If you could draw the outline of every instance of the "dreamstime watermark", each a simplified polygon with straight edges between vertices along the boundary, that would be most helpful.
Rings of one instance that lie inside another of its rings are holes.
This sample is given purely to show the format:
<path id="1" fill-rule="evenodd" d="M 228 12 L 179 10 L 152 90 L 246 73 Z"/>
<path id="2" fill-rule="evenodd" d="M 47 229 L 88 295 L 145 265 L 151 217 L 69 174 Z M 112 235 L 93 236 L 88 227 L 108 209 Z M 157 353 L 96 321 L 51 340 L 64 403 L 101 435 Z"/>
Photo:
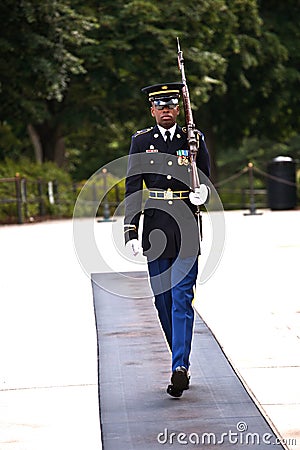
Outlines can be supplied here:
<path id="1" fill-rule="evenodd" d="M 234 430 L 229 429 L 228 431 L 218 434 L 210 432 L 206 432 L 198 433 L 194 432 L 190 433 L 178 432 L 170 432 L 167 427 L 157 435 L 157 442 L 162 445 L 168 444 L 193 445 L 215 445 L 213 446 L 232 445 L 280 445 L 285 444 L 290 446 L 297 445 L 297 440 L 293 438 L 284 439 L 276 437 L 273 433 L 265 433 L 261 434 L 256 432 L 252 432 L 248 431 L 248 424 L 244 421 L 239 421 Z"/>

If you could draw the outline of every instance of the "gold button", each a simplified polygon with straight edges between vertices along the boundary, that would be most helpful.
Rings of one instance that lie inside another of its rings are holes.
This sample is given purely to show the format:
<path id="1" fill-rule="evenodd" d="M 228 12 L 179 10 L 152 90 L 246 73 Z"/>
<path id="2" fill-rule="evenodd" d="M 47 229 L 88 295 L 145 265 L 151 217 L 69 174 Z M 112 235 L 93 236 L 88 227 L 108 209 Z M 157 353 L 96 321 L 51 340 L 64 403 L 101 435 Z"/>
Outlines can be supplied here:
<path id="1" fill-rule="evenodd" d="M 167 179 L 169 180 L 173 177 L 171 175 L 167 175 Z"/>
<path id="2" fill-rule="evenodd" d="M 169 200 L 171 201 L 168 201 L 168 204 L 171 205 L 173 204 L 173 201 Z"/>
<path id="3" fill-rule="evenodd" d="M 168 165 L 170 166 L 174 163 L 172 161 L 168 161 Z"/>

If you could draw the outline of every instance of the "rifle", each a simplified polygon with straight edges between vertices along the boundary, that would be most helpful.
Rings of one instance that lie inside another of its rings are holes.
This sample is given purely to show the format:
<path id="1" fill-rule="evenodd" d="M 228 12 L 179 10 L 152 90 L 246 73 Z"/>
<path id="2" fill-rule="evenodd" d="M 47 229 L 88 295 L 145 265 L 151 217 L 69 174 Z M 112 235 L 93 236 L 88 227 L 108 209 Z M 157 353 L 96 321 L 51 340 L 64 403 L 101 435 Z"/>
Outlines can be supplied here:
<path id="1" fill-rule="evenodd" d="M 197 212 L 196 210 L 199 232 L 199 246 L 202 239 L 202 220 L 200 208 L 200 205 L 204 204 L 208 197 L 209 193 L 208 187 L 200 182 L 196 160 L 199 147 L 199 141 L 201 133 L 196 128 L 194 123 L 190 100 L 189 92 L 186 80 L 184 65 L 183 51 L 181 51 L 179 39 L 177 36 L 178 58 L 178 66 L 181 73 L 182 81 L 183 85 L 182 92 L 187 132 L 187 138 L 190 155 L 191 177 L 191 184 L 192 192 L 190 192 L 189 196 L 191 203 L 197 206 Z M 200 253 L 201 255 L 201 248 Z"/>

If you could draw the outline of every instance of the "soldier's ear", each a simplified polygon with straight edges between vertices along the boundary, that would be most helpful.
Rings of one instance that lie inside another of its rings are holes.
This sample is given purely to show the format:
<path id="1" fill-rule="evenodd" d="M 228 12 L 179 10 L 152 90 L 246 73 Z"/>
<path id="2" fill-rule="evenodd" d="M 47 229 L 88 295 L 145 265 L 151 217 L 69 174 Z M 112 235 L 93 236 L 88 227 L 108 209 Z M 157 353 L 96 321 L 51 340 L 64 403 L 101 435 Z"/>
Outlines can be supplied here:
<path id="1" fill-rule="evenodd" d="M 152 105 L 150 109 L 151 113 L 151 116 L 154 117 L 155 117 L 154 111 L 154 107 Z"/>

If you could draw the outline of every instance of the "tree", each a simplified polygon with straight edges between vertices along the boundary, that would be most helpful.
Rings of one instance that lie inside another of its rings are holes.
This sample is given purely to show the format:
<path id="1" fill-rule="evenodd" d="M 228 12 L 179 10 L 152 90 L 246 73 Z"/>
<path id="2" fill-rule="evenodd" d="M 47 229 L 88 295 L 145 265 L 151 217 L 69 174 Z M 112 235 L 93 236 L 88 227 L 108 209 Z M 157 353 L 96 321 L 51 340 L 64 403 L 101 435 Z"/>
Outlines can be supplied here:
<path id="1" fill-rule="evenodd" d="M 101 56 L 87 69 L 91 92 L 96 92 L 95 86 L 101 89 L 101 99 L 95 107 L 96 115 L 102 106 L 103 111 L 99 115 L 98 129 L 101 134 L 101 142 L 95 147 L 98 132 L 94 134 L 94 146 L 89 148 L 89 154 L 100 156 L 101 146 L 107 154 L 102 156 L 105 160 L 113 155 L 127 154 L 130 134 L 137 128 L 147 127 L 152 119 L 144 113 L 148 103 L 139 89 L 144 86 L 164 80 L 169 81 L 180 80 L 180 75 L 177 66 L 177 56 L 176 37 L 180 36 L 186 61 L 187 75 L 198 126 L 212 132 L 208 133 L 212 151 L 213 147 L 212 128 L 213 120 L 208 120 L 210 109 L 209 101 L 213 98 L 220 98 L 226 91 L 226 75 L 228 68 L 228 55 L 237 49 L 242 55 L 253 52 L 253 42 L 247 43 L 244 35 L 259 36 L 260 19 L 253 0 L 231 2 L 235 7 L 228 7 L 226 0 L 207 0 L 199 2 L 175 0 L 168 4 L 146 1 L 135 0 L 118 2 L 102 1 L 98 13 L 99 26 L 96 37 L 100 44 L 93 49 Z M 242 36 L 236 36 L 238 29 L 244 26 L 245 30 Z M 104 115 L 106 122 L 104 131 L 100 124 Z M 249 17 L 248 22 L 244 17 L 245 12 Z M 106 142 L 106 136 L 110 136 L 110 142 Z"/>
<path id="2" fill-rule="evenodd" d="M 227 68 L 225 77 L 226 91 L 221 97 L 213 96 L 200 112 L 205 109 L 208 118 L 207 127 L 213 140 L 209 148 L 215 148 L 218 155 L 218 160 L 226 161 L 231 168 L 231 173 L 235 168 L 233 163 L 234 159 L 233 155 L 240 153 L 240 161 L 247 162 L 247 151 L 250 147 L 242 141 L 246 138 L 261 140 L 272 148 L 276 148 L 276 143 L 288 141 L 299 132 L 299 46 L 298 42 L 299 2 L 293 1 L 282 3 L 274 1 L 259 1 L 256 6 L 253 1 L 252 15 L 246 9 L 243 15 L 241 10 L 237 29 L 232 31 L 237 47 L 223 49 L 222 53 L 227 61 Z M 259 145 L 256 152 L 262 160 L 267 158 Z M 232 2 L 231 12 L 235 12 L 232 3 L 240 3 L 245 6 L 247 2 Z M 257 23 L 255 28 L 252 23 Z"/>
<path id="3" fill-rule="evenodd" d="M 38 161 L 52 160 L 63 166 L 65 156 L 64 141 L 64 123 L 61 119 L 68 90 L 72 77 L 85 72 L 83 59 L 78 56 L 78 49 L 90 43 L 88 32 L 94 27 L 94 20 L 79 13 L 70 7 L 70 1 L 49 1 L 37 2 L 33 0 L 3 0 L 0 5 L 0 17 L 5 18 L 2 23 L 0 68 L 1 72 L 0 99 L 2 105 L 0 120 L 11 124 L 26 123 L 28 132 L 35 150 L 35 154 Z"/>
<path id="4" fill-rule="evenodd" d="M 0 5 L 0 17 L 6 17 L 1 38 L 0 79 L 1 121 L 3 130 L 8 134 L 17 129 L 16 142 L 26 145 L 25 132 L 29 132 L 40 160 L 55 159 L 61 166 L 66 158 L 76 178 L 86 178 L 104 163 L 128 153 L 130 134 L 153 123 L 147 112 L 148 102 L 140 90 L 143 86 L 162 81 L 175 81 L 180 79 L 177 63 L 176 36 L 180 37 L 196 124 L 205 134 L 212 157 L 213 179 L 217 179 L 217 163 L 226 161 L 227 154 L 239 147 L 246 149 L 243 140 L 248 137 L 264 138 L 264 142 L 274 139 L 289 140 L 299 131 L 299 32 L 298 28 L 299 8 L 297 0 L 288 0 L 283 4 L 274 0 L 203 0 L 199 2 L 176 0 L 168 3 L 145 0 L 85 0 L 64 0 L 38 2 L 31 0 L 4 0 Z M 6 142 L 14 142 L 11 135 L 6 137 Z"/>
<path id="5" fill-rule="evenodd" d="M 273 139 L 277 139 L 281 137 L 288 139 L 300 131 L 300 31 L 299 27 L 300 13 L 300 4 L 298 0 L 289 0 L 282 2 L 258 0 L 259 9 L 264 25 L 264 29 L 269 39 L 277 42 L 277 46 L 282 46 L 284 57 L 280 66 L 272 70 L 272 76 L 267 86 L 269 95 L 263 97 L 267 97 L 268 117 L 271 119 L 267 123 L 269 127 L 269 133 Z M 265 132 L 261 128 L 260 132 Z"/>

